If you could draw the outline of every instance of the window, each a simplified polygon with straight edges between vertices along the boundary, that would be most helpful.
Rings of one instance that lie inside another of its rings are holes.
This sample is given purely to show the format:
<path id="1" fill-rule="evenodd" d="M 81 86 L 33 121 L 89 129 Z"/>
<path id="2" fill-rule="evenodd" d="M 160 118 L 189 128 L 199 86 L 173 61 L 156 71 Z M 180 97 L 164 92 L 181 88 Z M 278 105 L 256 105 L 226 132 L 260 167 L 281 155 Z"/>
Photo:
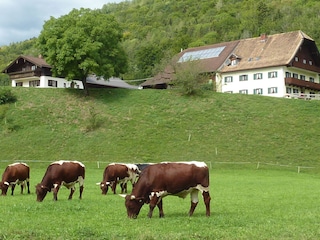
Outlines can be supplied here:
<path id="1" fill-rule="evenodd" d="M 239 77 L 239 81 L 248 81 L 248 75 L 240 75 Z"/>
<path id="2" fill-rule="evenodd" d="M 234 66 L 238 64 L 238 59 L 235 59 L 231 60 L 231 66 Z"/>
<path id="3" fill-rule="evenodd" d="M 292 89 L 290 87 L 286 87 L 286 92 L 287 94 L 291 94 L 292 93 Z"/>
<path id="4" fill-rule="evenodd" d="M 314 78 L 312 77 L 310 77 L 309 80 L 310 82 L 314 82 Z"/>
<path id="5" fill-rule="evenodd" d="M 306 59 L 303 59 L 303 63 L 306 64 L 307 60 L 306 62 Z"/>
<path id="6" fill-rule="evenodd" d="M 261 88 L 258 88 L 254 89 L 254 94 L 258 94 L 259 95 L 263 94 L 263 89 Z"/>
<path id="7" fill-rule="evenodd" d="M 225 93 L 229 93 L 232 94 L 234 92 L 232 91 L 225 91 Z"/>
<path id="8" fill-rule="evenodd" d="M 277 93 L 277 87 L 272 87 L 268 88 L 268 94 L 273 94 Z"/>
<path id="9" fill-rule="evenodd" d="M 18 82 L 17 81 L 16 86 L 23 86 L 23 83 L 22 82 Z"/>
<path id="10" fill-rule="evenodd" d="M 277 78 L 277 72 L 275 71 L 271 72 L 268 72 L 268 78 Z"/>
<path id="11" fill-rule="evenodd" d="M 304 75 L 300 75 L 300 80 L 305 80 L 305 76 Z"/>
<path id="12" fill-rule="evenodd" d="M 296 55 L 295 60 L 297 63 L 299 60 L 299 59 Z"/>
<path id="13" fill-rule="evenodd" d="M 286 72 L 286 78 L 291 78 L 291 73 L 290 72 Z"/>
<path id="14" fill-rule="evenodd" d="M 313 63 L 310 59 L 309 61 L 309 65 L 313 65 Z"/>
<path id="15" fill-rule="evenodd" d="M 293 93 L 299 93 L 299 90 L 295 88 L 293 88 Z"/>
<path id="16" fill-rule="evenodd" d="M 248 94 L 248 90 L 246 89 L 242 90 L 239 90 L 239 93 L 242 94 Z"/>
<path id="17" fill-rule="evenodd" d="M 48 80 L 48 86 L 55 87 L 57 87 L 57 81 L 53 80 Z"/>
<path id="18" fill-rule="evenodd" d="M 254 80 L 257 80 L 262 79 L 262 75 L 263 77 L 262 73 L 258 73 L 254 74 Z"/>
<path id="19" fill-rule="evenodd" d="M 293 74 L 293 78 L 299 79 L 298 78 L 298 74 L 294 73 Z"/>
<path id="20" fill-rule="evenodd" d="M 34 65 L 32 65 L 31 68 L 31 70 L 34 70 L 32 71 L 36 70 L 36 66 Z"/>
<path id="21" fill-rule="evenodd" d="M 225 83 L 229 83 L 233 82 L 233 77 L 232 76 L 229 76 L 225 77 L 224 81 Z"/>
<path id="22" fill-rule="evenodd" d="M 34 81 L 29 81 L 29 87 L 33 87 L 40 86 L 40 80 L 32 80 Z"/>

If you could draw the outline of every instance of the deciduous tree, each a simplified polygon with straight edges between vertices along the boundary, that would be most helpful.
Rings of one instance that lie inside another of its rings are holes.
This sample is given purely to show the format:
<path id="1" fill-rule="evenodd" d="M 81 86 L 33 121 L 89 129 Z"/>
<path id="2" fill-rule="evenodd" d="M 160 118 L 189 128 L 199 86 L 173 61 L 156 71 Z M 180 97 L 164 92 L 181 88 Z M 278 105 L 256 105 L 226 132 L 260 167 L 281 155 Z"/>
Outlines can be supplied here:
<path id="1" fill-rule="evenodd" d="M 80 10 L 74 9 L 69 14 L 56 18 L 52 17 L 45 23 L 38 39 L 38 43 L 41 53 L 49 64 L 53 67 L 53 74 L 56 76 L 62 76 L 69 80 L 75 79 L 82 80 L 86 95 L 88 91 L 86 84 L 86 77 L 90 74 L 95 74 L 99 77 L 103 77 L 107 79 L 112 76 L 118 76 L 126 71 L 127 63 L 127 58 L 123 49 L 120 44 L 123 36 L 121 27 L 112 15 L 103 13 L 99 10 L 93 10 L 81 8 Z"/>

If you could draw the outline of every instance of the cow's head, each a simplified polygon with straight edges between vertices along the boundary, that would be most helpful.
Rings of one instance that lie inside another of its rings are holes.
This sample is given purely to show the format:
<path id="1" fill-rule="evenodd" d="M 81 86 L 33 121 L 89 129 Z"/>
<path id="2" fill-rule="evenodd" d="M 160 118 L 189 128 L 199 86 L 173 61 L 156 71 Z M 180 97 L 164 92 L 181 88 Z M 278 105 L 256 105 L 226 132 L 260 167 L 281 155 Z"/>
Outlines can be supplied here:
<path id="1" fill-rule="evenodd" d="M 100 185 L 100 189 L 101 189 L 103 195 L 106 195 L 108 191 L 108 187 L 110 186 L 111 188 L 112 184 L 109 182 L 99 182 L 101 183 L 97 183 L 97 185 Z"/>
<path id="2" fill-rule="evenodd" d="M 39 184 L 36 185 L 36 191 L 37 197 L 37 201 L 42 202 L 46 195 L 49 190 L 50 192 L 50 189 L 44 186 L 39 183 Z"/>
<path id="3" fill-rule="evenodd" d="M 0 182 L 0 188 L 2 191 L 2 195 L 6 195 L 7 193 L 7 191 L 9 187 L 9 183 L 7 182 Z"/>
<path id="4" fill-rule="evenodd" d="M 140 197 L 142 198 L 135 197 L 134 195 L 126 195 L 125 198 L 125 205 L 127 209 L 127 214 L 129 218 L 137 218 L 138 215 L 144 203 L 144 198 Z"/>

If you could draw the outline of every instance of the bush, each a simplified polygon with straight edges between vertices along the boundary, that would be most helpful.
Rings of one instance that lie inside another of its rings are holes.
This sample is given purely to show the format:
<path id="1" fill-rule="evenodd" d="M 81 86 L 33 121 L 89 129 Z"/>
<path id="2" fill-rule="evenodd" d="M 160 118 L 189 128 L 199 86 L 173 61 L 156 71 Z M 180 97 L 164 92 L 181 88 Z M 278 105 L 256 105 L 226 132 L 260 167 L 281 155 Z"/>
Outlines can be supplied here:
<path id="1" fill-rule="evenodd" d="M 17 100 L 16 96 L 12 93 L 10 89 L 2 88 L 0 88 L 0 104 L 13 103 L 17 101 Z"/>
<path id="2" fill-rule="evenodd" d="M 179 89 L 183 95 L 200 95 L 204 89 L 203 90 L 203 85 L 207 80 L 208 82 L 208 77 L 204 74 L 202 74 L 201 67 L 200 67 L 198 62 L 196 61 L 188 61 L 184 63 L 175 67 L 176 77 L 175 82 L 174 80 L 174 85 L 179 88 Z"/>

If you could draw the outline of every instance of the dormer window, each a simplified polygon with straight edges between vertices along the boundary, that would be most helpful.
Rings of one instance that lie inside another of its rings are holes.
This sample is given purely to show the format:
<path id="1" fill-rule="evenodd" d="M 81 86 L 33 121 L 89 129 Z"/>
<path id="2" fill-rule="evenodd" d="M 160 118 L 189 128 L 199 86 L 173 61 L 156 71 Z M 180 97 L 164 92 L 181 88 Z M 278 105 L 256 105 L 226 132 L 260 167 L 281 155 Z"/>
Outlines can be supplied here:
<path id="1" fill-rule="evenodd" d="M 238 59 L 235 59 L 231 60 L 231 66 L 234 66 L 238 64 Z"/>
<path id="2" fill-rule="evenodd" d="M 227 65 L 230 66 L 234 66 L 238 65 L 239 61 L 240 63 L 240 58 L 237 56 L 233 54 L 227 59 Z"/>

